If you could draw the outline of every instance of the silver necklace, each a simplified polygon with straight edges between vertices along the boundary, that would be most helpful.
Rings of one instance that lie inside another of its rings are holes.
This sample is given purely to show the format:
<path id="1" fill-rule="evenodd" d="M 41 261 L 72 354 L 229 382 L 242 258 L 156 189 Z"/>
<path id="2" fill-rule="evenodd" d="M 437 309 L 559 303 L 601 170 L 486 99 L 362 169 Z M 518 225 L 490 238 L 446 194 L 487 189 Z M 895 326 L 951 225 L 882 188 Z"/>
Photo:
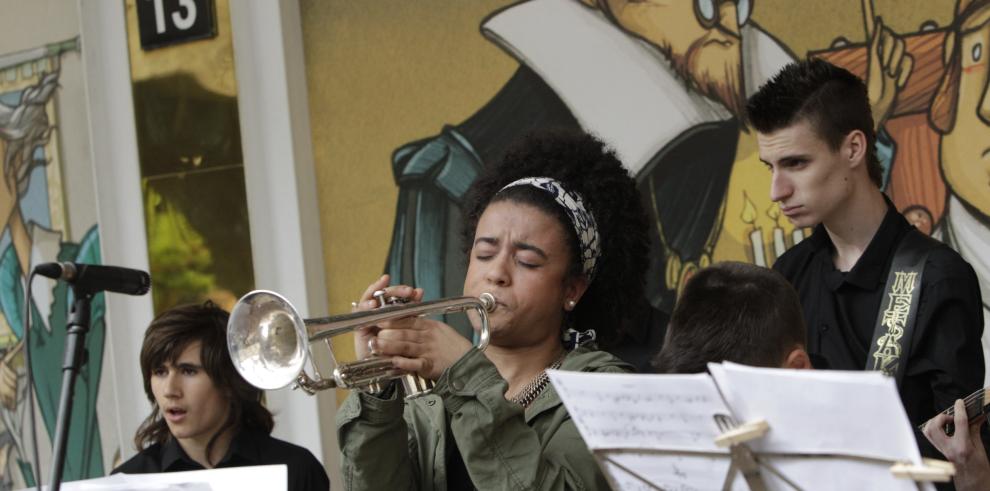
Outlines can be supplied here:
<path id="1" fill-rule="evenodd" d="M 523 408 L 527 408 L 543 391 L 549 383 L 547 372 L 548 369 L 559 369 L 566 355 L 566 351 L 546 368 L 539 373 L 532 381 L 528 383 L 520 393 L 510 398 L 511 402 L 521 405 Z"/>

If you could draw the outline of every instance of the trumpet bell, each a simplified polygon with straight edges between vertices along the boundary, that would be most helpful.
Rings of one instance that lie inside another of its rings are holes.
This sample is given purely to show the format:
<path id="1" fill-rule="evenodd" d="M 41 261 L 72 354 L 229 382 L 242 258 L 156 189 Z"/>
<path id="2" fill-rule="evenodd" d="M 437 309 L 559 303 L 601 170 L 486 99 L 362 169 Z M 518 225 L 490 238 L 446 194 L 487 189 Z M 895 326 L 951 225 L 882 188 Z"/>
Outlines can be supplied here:
<path id="1" fill-rule="evenodd" d="M 371 357 L 351 363 L 335 365 L 332 377 L 323 377 L 316 365 L 312 365 L 315 379 L 308 376 L 304 368 L 307 361 L 311 361 L 310 343 L 323 339 L 328 344 L 331 337 L 394 319 L 475 310 L 478 315 L 480 325 L 477 349 L 484 350 L 489 342 L 488 314 L 498 306 L 495 297 L 489 293 L 483 293 L 478 297 L 457 297 L 404 305 L 387 305 L 374 310 L 313 319 L 302 319 L 290 302 L 275 292 L 258 290 L 249 293 L 240 299 L 231 312 L 227 328 L 228 351 L 237 370 L 250 384 L 262 389 L 277 389 L 294 383 L 309 394 L 336 387 L 376 392 L 392 379 L 401 379 L 408 399 L 419 396 L 429 392 L 433 382 L 394 369 L 389 358 Z"/>
<path id="2" fill-rule="evenodd" d="M 277 293 L 264 290 L 255 290 L 244 296 L 235 306 L 230 314 L 227 336 L 228 350 L 234 365 L 242 377 L 253 386 L 268 390 L 282 388 L 296 381 L 309 357 L 308 335 L 305 330 L 305 324 L 290 302 Z"/>

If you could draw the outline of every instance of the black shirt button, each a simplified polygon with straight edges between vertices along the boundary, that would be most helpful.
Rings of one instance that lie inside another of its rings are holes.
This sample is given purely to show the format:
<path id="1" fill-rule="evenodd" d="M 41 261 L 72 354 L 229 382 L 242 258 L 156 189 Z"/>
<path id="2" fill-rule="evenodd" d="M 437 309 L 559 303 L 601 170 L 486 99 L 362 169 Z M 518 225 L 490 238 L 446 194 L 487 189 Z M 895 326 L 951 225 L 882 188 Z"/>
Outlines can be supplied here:
<path id="1" fill-rule="evenodd" d="M 828 324 L 821 324 L 820 326 L 820 330 L 821 332 L 825 332 L 828 331 L 829 327 Z"/>

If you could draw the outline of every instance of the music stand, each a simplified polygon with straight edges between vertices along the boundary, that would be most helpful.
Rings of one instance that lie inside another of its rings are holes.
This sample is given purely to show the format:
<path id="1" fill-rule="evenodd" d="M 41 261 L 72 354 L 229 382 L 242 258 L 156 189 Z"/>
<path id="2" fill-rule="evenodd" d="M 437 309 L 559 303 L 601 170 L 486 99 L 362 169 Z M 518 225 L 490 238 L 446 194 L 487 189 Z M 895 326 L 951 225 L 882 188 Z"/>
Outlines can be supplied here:
<path id="1" fill-rule="evenodd" d="M 728 363 L 709 366 L 712 374 L 682 375 L 605 374 L 551 371 L 552 383 L 614 490 L 638 489 L 809 490 L 853 489 L 932 490 L 930 481 L 952 479 L 951 463 L 936 464 L 922 460 L 893 381 L 877 373 L 802 371 L 745 367 Z M 872 412 L 858 413 L 862 408 L 873 408 Z"/>

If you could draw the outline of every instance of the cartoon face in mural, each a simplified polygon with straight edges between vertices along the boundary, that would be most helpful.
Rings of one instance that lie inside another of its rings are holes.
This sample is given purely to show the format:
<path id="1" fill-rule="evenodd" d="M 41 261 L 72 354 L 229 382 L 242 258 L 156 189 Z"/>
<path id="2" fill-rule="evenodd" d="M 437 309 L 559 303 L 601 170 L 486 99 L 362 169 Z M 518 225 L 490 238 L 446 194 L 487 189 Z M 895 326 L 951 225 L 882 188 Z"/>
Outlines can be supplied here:
<path id="1" fill-rule="evenodd" d="M 35 156 L 48 143 L 51 131 L 46 111 L 46 107 L 57 85 L 58 73 L 51 73 L 41 78 L 39 82 L 20 91 L 18 104 L 13 107 L 0 104 L 0 146 L 2 162 L 3 179 L 0 183 L 0 228 L 10 235 L 10 243 L 4 257 L 12 259 L 9 266 L 23 271 L 28 269 L 31 246 L 31 237 L 24 223 L 19 201 L 27 194 L 31 169 L 44 163 Z M 23 370 L 15 367 L 23 363 L 24 339 L 18 339 L 15 344 L 7 346 L 3 357 L 0 361 L 0 402 L 4 416 L 4 430 L 9 434 L 19 433 L 25 426 L 24 413 L 21 407 L 25 399 Z M 14 438 L 12 448 L 5 449 L 4 456 L 26 463 L 27 455 L 22 438 Z M 11 319 L 11 312 L 4 312 L 17 337 L 22 338 L 23 326 L 17 326 L 18 319 Z M 11 462 L 3 462 L 2 469 L 5 478 L 10 482 Z"/>
<path id="2" fill-rule="evenodd" d="M 34 169 L 45 165 L 46 161 L 37 155 L 44 146 L 48 144 L 53 127 L 49 125 L 46 107 L 57 87 L 58 73 L 52 73 L 42 76 L 38 84 L 22 90 L 18 107 L 0 109 L 0 139 L 3 143 L 2 166 L 3 180 L 0 184 L 0 224 L 5 228 L 10 226 L 23 227 L 23 218 L 19 204 L 21 199 L 27 194 L 31 174 Z M 15 230 L 11 231 L 11 238 L 19 252 L 18 256 L 22 267 L 26 270 L 28 266 L 25 255 L 30 237 Z"/>
<path id="3" fill-rule="evenodd" d="M 653 0 L 640 1 L 624 0 L 600 0 L 597 4 L 625 30 L 657 47 L 670 61 L 674 69 L 692 88 L 705 96 L 718 101 L 738 117 L 742 116 L 745 100 L 743 88 L 742 37 L 739 28 L 748 21 L 751 8 L 750 0 L 732 1 L 702 0 L 689 1 Z"/>
<path id="4" fill-rule="evenodd" d="M 14 53 L 11 58 L 32 67 L 49 66 L 46 72 L 25 69 L 20 64 L 14 64 L 13 73 L 25 78 L 8 77 L 4 80 L 14 84 L 0 87 L 0 148 L 3 166 L 3 179 L 0 183 L 0 314 L 5 322 L 0 361 L 0 488 L 33 486 L 35 482 L 28 435 L 29 420 L 25 369 L 25 333 L 30 330 L 31 365 L 34 373 L 34 389 L 40 419 L 51 439 L 54 435 L 61 382 L 60 372 L 49 368 L 60 364 L 65 344 L 65 326 L 70 306 L 71 293 L 66 284 L 40 280 L 32 283 L 31 324 L 24 317 L 24 285 L 28 274 L 36 262 L 57 261 L 100 262 L 99 241 L 95 224 L 76 243 L 63 240 L 64 215 L 56 203 L 62 202 L 58 173 L 60 164 L 52 136 L 57 127 L 54 99 L 59 82 L 58 55 L 67 50 L 78 50 L 78 38 L 33 50 L 38 59 L 30 59 L 31 52 Z M 105 305 L 101 294 L 94 297 L 91 304 L 90 333 L 84 344 L 89 356 L 77 382 L 64 473 L 66 481 L 103 475 L 102 449 L 95 407 L 102 364 Z M 0 67 L 6 60 L 0 55 Z"/>
<path id="5" fill-rule="evenodd" d="M 4 142 L 3 160 L 4 188 L 2 192 L 5 199 L 0 210 L 0 217 L 7 217 L 14 209 L 13 205 L 18 197 L 26 193 L 30 173 L 34 168 L 45 164 L 44 160 L 38 159 L 35 155 L 36 150 L 48 144 L 53 127 L 49 126 L 46 111 L 46 105 L 53 95 L 57 86 L 58 73 L 50 73 L 42 77 L 38 85 L 28 87 L 22 92 L 20 104 L 12 110 L 8 108 L 0 116 L 0 137 Z"/>
<path id="6" fill-rule="evenodd" d="M 910 224 L 914 226 L 920 231 L 926 235 L 931 235 L 934 229 L 934 222 L 932 214 L 927 208 L 921 205 L 912 205 L 904 210 L 903 214 Z"/>
<path id="7" fill-rule="evenodd" d="M 948 38 L 945 48 L 949 59 L 948 71 L 940 95 L 943 100 L 935 102 L 946 105 L 944 113 L 933 118 L 934 125 L 943 132 L 941 144 L 941 167 L 947 184 L 956 196 L 985 217 L 990 217 L 990 87 L 988 83 L 990 71 L 990 2 L 975 1 L 962 11 L 958 32 Z"/>
<path id="8" fill-rule="evenodd" d="M 636 179 L 651 217 L 651 256 L 647 288 L 651 304 L 660 311 L 672 308 L 677 289 L 689 271 L 710 262 L 722 229 L 723 211 L 741 133 L 745 133 L 743 111 L 745 95 L 794 57 L 768 34 L 747 20 L 753 3 L 746 1 L 719 1 L 533 0 L 514 4 L 489 16 L 482 24 L 482 33 L 519 61 L 516 73 L 486 105 L 460 124 L 446 126 L 439 136 L 407 144 L 393 153 L 393 168 L 400 187 L 395 230 L 387 268 L 393 279 L 423 287 L 428 299 L 460 294 L 461 265 L 456 228 L 462 196 L 480 168 L 490 165 L 510 143 L 533 130 L 545 127 L 581 128 L 607 140 Z M 734 259 L 746 259 L 747 249 L 736 243 Z M 649 350 L 645 326 L 642 339 L 627 341 Z M 752 194 L 766 195 L 765 184 L 759 190 Z"/>
<path id="9" fill-rule="evenodd" d="M 961 0 L 957 3 L 955 21 L 947 31 L 943 51 L 945 70 L 929 109 L 929 123 L 941 137 L 939 148 L 939 163 L 948 193 L 946 210 L 934 234 L 959 252 L 974 268 L 979 278 L 983 297 L 984 321 L 983 345 L 986 358 L 990 356 L 990 264 L 986 252 L 990 244 L 990 229 L 987 225 L 990 214 L 990 73 L 987 49 L 990 44 L 990 0 Z M 990 383 L 990 371 L 985 377 L 985 383 Z"/>

